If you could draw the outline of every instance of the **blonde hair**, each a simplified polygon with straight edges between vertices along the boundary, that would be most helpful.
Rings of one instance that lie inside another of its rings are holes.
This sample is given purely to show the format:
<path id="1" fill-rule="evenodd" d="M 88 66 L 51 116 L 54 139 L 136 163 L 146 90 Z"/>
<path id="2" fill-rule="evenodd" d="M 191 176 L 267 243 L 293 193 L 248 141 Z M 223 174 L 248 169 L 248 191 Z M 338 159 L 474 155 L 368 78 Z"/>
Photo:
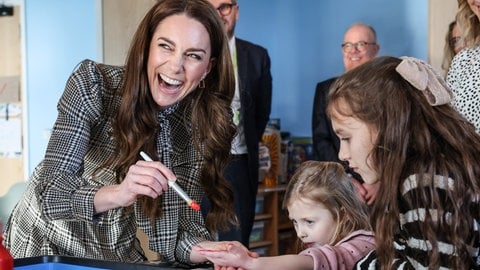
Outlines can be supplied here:
<path id="1" fill-rule="evenodd" d="M 349 234 L 357 230 L 371 230 L 368 214 L 368 210 L 366 204 L 360 199 L 350 178 L 345 171 L 344 167 L 340 163 L 334 162 L 306 161 L 298 168 L 292 177 L 287 187 L 282 206 L 284 210 L 294 201 L 300 199 L 306 199 L 323 204 L 331 213 L 338 225 L 330 244 L 334 245 Z"/>
<path id="2" fill-rule="evenodd" d="M 450 67 L 452 61 L 456 53 L 455 52 L 455 44 L 451 44 L 450 40 L 452 39 L 453 30 L 457 24 L 456 21 L 452 21 L 448 26 L 448 30 L 445 37 L 444 52 L 444 56 L 442 64 L 442 69 L 446 71 L 448 71 Z"/>
<path id="3" fill-rule="evenodd" d="M 469 5 L 467 0 L 458 0 L 458 8 L 456 16 L 456 20 L 462 34 L 462 38 L 466 47 L 474 47 L 480 44 L 480 22 L 478 18 L 475 14 L 471 9 Z"/>

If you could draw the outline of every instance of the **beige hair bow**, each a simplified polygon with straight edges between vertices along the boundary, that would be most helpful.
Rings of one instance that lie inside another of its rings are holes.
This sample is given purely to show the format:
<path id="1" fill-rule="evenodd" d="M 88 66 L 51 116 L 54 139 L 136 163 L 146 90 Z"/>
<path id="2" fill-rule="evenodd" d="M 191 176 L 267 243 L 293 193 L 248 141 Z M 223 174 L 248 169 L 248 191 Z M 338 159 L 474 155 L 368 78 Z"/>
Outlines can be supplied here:
<path id="1" fill-rule="evenodd" d="M 399 57 L 403 60 L 396 68 L 396 70 L 402 77 L 416 88 L 422 91 L 431 106 L 443 105 L 451 102 L 453 95 L 443 78 L 434 68 L 425 62 L 419 59 L 411 57 L 405 57 Z"/>

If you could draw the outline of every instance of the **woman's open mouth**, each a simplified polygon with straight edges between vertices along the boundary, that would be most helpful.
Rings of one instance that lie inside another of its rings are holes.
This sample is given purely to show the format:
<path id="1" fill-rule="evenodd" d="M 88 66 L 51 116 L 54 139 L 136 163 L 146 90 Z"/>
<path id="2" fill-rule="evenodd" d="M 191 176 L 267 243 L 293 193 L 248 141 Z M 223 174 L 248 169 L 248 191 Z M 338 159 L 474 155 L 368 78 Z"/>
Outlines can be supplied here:
<path id="1" fill-rule="evenodd" d="M 159 74 L 159 78 L 160 86 L 170 92 L 171 91 L 175 91 L 180 88 L 183 84 L 183 82 L 178 80 L 173 79 L 163 74 Z"/>

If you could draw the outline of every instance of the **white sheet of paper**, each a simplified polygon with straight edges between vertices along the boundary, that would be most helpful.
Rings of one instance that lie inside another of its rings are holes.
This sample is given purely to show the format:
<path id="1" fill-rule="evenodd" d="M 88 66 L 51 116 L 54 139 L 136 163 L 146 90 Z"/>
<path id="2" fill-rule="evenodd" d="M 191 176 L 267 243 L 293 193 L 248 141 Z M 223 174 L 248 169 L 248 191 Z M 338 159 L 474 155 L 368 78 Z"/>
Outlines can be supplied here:
<path id="1" fill-rule="evenodd" d="M 22 128 L 21 119 L 17 118 L 10 118 L 9 120 L 5 120 L 3 117 L 0 121 L 0 157 L 12 158 L 16 157 L 20 157 L 22 154 L 22 136 L 21 132 Z"/>

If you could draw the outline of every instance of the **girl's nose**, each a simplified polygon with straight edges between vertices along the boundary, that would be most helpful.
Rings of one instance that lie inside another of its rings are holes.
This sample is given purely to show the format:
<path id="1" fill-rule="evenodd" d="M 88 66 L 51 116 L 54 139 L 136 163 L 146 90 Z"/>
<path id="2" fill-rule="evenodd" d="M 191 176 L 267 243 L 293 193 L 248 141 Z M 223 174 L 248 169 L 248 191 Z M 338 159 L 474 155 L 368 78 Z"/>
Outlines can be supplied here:
<path id="1" fill-rule="evenodd" d="M 338 155 L 340 161 L 348 161 L 349 159 L 349 157 L 347 151 L 344 150 L 344 147 L 340 146 L 339 152 Z"/>
<path id="2" fill-rule="evenodd" d="M 306 237 L 308 235 L 304 232 L 302 231 L 304 230 L 297 229 L 297 237 L 300 239 L 302 239 Z"/>

